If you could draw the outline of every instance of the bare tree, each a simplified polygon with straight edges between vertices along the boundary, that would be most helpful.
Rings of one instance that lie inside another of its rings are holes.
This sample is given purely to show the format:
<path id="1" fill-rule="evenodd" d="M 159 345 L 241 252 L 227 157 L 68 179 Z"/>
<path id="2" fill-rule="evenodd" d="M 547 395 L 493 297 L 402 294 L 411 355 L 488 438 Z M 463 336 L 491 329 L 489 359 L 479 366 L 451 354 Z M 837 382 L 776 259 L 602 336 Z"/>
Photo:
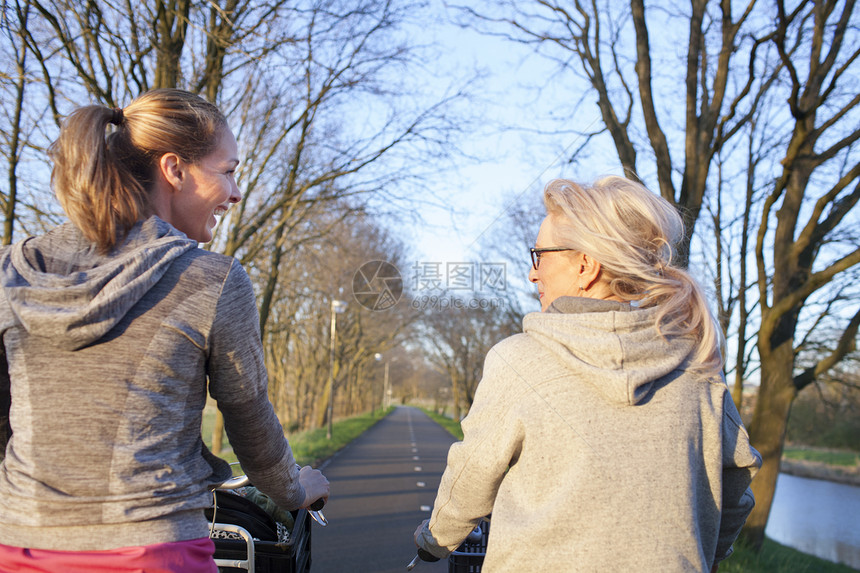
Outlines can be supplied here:
<path id="1" fill-rule="evenodd" d="M 662 196 L 680 208 L 685 223 L 686 239 L 679 252 L 682 264 L 686 264 L 690 243 L 708 185 L 710 170 L 716 153 L 745 126 L 773 78 L 755 69 L 756 54 L 766 37 L 754 38 L 746 31 L 756 0 L 751 0 L 735 15 L 732 2 L 724 1 L 715 6 L 706 0 L 692 0 L 690 13 L 681 18 L 658 6 L 647 12 L 643 0 L 631 0 L 628 6 L 573 0 L 535 0 L 527 2 L 507 0 L 491 7 L 461 7 L 465 12 L 490 25 L 490 31 L 533 47 L 559 64 L 560 70 L 584 77 L 592 88 L 604 125 L 616 149 L 622 167 L 629 177 L 643 177 L 641 156 L 644 152 L 655 169 L 657 186 Z M 687 42 L 683 60 L 655 68 L 652 61 L 659 48 L 675 49 L 678 41 Z M 661 35 L 674 28 L 665 21 L 677 19 L 687 30 L 686 37 L 660 38 L 654 45 L 649 24 L 655 18 L 661 22 Z M 682 137 L 668 137 L 665 125 L 683 124 Z M 665 97 L 683 101 L 684 113 L 660 102 Z M 646 138 L 637 138 L 637 128 L 644 128 Z M 674 69 L 683 69 L 683 77 L 675 77 Z M 681 81 L 684 87 L 681 93 L 673 88 Z M 683 156 L 683 162 L 673 161 L 673 154 Z M 684 143 L 673 150 L 672 141 Z"/>
<path id="2" fill-rule="evenodd" d="M 17 231 L 27 233 L 27 229 L 41 230 L 55 222 L 50 208 L 45 208 L 51 201 L 45 170 L 40 167 L 44 162 L 44 153 L 48 140 L 43 132 L 46 116 L 50 117 L 54 102 L 52 91 L 39 81 L 44 68 L 40 66 L 40 50 L 32 35 L 32 22 L 38 19 L 38 13 L 30 0 L 18 1 L 3 0 L 0 18 L 0 56 L 13 64 L 8 73 L 0 72 L 0 95 L 10 105 L 4 105 L 0 121 L 0 152 L 7 166 L 6 186 L 0 185 L 0 203 L 4 217 L 3 244 L 11 244 Z"/>
<path id="3" fill-rule="evenodd" d="M 512 325 L 520 326 L 525 313 L 541 309 L 537 289 L 528 279 L 531 268 L 529 249 L 534 246 L 539 228 L 546 214 L 541 194 L 532 189 L 525 193 L 521 192 L 506 198 L 504 211 L 479 238 L 480 251 L 483 261 L 505 264 L 506 280 L 505 288 L 496 294 L 503 295 L 504 303 L 499 310 L 505 315 L 505 321 Z"/>
<path id="4" fill-rule="evenodd" d="M 395 189 L 407 187 L 421 176 L 414 163 L 403 163 L 404 157 L 441 157 L 449 152 L 443 144 L 455 125 L 446 118 L 447 97 L 419 109 L 401 107 L 390 74 L 407 63 L 408 46 L 392 43 L 385 34 L 404 16 L 389 5 L 370 5 L 343 16 L 322 12 L 308 20 L 303 41 L 290 46 L 290 54 L 275 54 L 285 63 L 273 72 L 260 69 L 241 99 L 241 129 L 250 145 L 242 174 L 246 198 L 231 220 L 223 251 L 247 262 L 264 250 L 269 254 L 271 274 L 261 295 L 261 325 L 265 327 L 282 257 L 292 245 L 314 237 L 303 234 L 308 214 L 321 204 L 334 204 L 344 197 L 352 197 L 351 205 L 361 205 L 360 197 L 384 195 L 405 202 Z M 375 107 L 375 117 L 368 117 L 358 107 L 362 100 Z M 352 115 L 361 121 L 361 129 L 343 119 Z M 321 227 L 314 227 L 318 238 L 326 233 Z"/>
<path id="5" fill-rule="evenodd" d="M 842 361 L 855 347 L 860 318 L 860 307 L 829 286 L 841 275 L 860 262 L 860 241 L 846 229 L 856 221 L 855 207 L 860 196 L 860 163 L 856 154 L 860 130 L 857 123 L 860 98 L 855 89 L 846 91 L 845 82 L 856 73 L 860 52 L 853 0 L 845 2 L 827 1 L 802 3 L 789 12 L 782 1 L 777 2 L 775 43 L 785 69 L 791 132 L 780 162 L 781 170 L 764 202 L 755 245 L 761 319 L 757 343 L 761 364 L 761 384 L 750 431 L 752 442 L 763 454 L 764 464 L 752 487 L 758 503 L 746 525 L 747 536 L 758 546 L 762 542 L 779 469 L 790 408 L 799 391 Z M 835 317 L 840 333 L 829 351 L 801 370 L 797 366 L 799 335 L 810 320 L 813 327 L 820 322 L 808 316 L 816 297 L 828 307 L 839 299 L 841 310 Z"/>
<path id="6" fill-rule="evenodd" d="M 7 245 L 12 244 L 18 199 L 18 168 L 20 164 L 23 144 L 22 133 L 25 93 L 28 85 L 26 76 L 27 70 L 26 63 L 28 52 L 22 39 L 26 34 L 30 12 L 30 2 L 16 3 L 14 7 L 4 0 L 3 7 L 3 23 L 2 30 L 8 39 L 13 50 L 14 76 L 2 78 L 4 87 L 10 86 L 13 97 L 13 109 L 5 124 L 10 127 L 2 132 L 8 148 L 7 156 L 8 170 L 8 189 L 2 194 L 4 218 L 5 216 L 2 244 Z M 14 9 L 14 20 L 11 16 Z"/>
<path id="7" fill-rule="evenodd" d="M 487 299 L 461 297 L 454 293 L 442 292 L 417 299 L 424 308 L 421 326 L 428 347 L 428 361 L 440 372 L 448 376 L 451 385 L 454 417 L 458 419 L 470 409 L 482 373 L 484 360 L 491 347 L 505 338 L 521 330 L 519 322 L 511 321 L 502 308 L 498 308 Z"/>
<path id="8" fill-rule="evenodd" d="M 392 300 L 376 309 L 361 306 L 367 301 L 352 294 L 357 272 L 370 262 L 385 261 L 397 268 L 405 268 L 405 246 L 368 216 L 352 213 L 326 234 L 325 240 L 305 243 L 290 251 L 280 277 L 281 284 L 272 306 L 273 320 L 265 338 L 270 367 L 270 392 L 284 423 L 295 429 L 318 427 L 326 422 L 331 377 L 335 394 L 335 415 L 347 415 L 371 409 L 376 403 L 374 390 L 376 382 L 372 372 L 376 353 L 386 354 L 406 336 L 415 317 L 407 300 Z M 333 363 L 329 364 L 331 299 L 341 299 L 348 303 L 346 312 L 337 316 Z M 322 224 L 338 218 L 329 210 L 313 220 Z M 265 257 L 260 263 L 269 264 Z"/>
<path id="9" fill-rule="evenodd" d="M 763 99 L 764 103 L 745 129 L 745 138 L 739 138 L 724 148 L 718 156 L 715 192 L 706 197 L 705 207 L 708 217 L 699 223 L 702 230 L 700 261 L 714 261 L 713 266 L 703 265 L 703 272 L 713 272 L 712 281 L 720 326 L 734 345 L 726 359 L 726 377 L 734 379 L 731 385 L 733 398 L 738 410 L 742 409 L 746 382 L 758 372 L 754 328 L 758 320 L 758 309 L 754 262 L 749 255 L 755 240 L 756 227 L 755 222 L 760 214 L 761 205 L 772 184 L 762 173 L 768 173 L 784 143 L 774 133 L 777 127 L 768 122 L 768 116 L 761 110 L 778 109 L 778 104 L 772 100 L 774 94 L 768 94 Z"/>

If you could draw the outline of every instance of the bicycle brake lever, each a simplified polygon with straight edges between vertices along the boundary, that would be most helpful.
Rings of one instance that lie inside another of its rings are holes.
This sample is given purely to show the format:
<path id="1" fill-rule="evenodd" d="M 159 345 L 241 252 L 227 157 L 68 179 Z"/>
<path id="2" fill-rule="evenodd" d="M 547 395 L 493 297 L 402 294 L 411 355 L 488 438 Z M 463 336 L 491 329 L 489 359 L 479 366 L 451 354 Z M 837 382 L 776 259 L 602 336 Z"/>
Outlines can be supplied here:
<path id="1" fill-rule="evenodd" d="M 320 526 L 325 527 L 327 524 L 327 520 L 324 515 L 321 511 L 311 509 L 307 509 L 309 514 Z"/>

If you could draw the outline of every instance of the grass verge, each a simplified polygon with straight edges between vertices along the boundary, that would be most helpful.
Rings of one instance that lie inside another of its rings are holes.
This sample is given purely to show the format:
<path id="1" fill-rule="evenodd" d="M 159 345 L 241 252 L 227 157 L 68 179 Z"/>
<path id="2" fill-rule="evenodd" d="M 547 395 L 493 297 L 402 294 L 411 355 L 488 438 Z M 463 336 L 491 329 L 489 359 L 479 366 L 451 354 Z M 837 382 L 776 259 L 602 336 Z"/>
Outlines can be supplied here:
<path id="1" fill-rule="evenodd" d="M 446 416 L 440 415 L 430 410 L 423 408 L 419 408 L 423 411 L 433 420 L 441 426 L 456 438 L 459 440 L 463 440 L 463 434 L 460 423 Z"/>
<path id="2" fill-rule="evenodd" d="M 383 410 L 377 410 L 333 422 L 332 430 L 332 440 L 326 439 L 327 428 L 320 428 L 290 435 L 288 438 L 296 460 L 301 465 L 310 465 L 315 467 L 341 449 L 392 411 L 394 407 Z M 214 410 L 204 414 L 203 426 L 202 430 L 204 442 L 211 448 L 212 427 L 215 415 Z M 225 439 L 224 449 L 218 456 L 231 463 L 237 462 L 236 456 Z M 239 472 L 238 465 L 234 471 Z"/>
<path id="3" fill-rule="evenodd" d="M 331 441 L 326 438 L 327 428 L 320 428 L 296 434 L 288 437 L 297 461 L 300 465 L 311 465 L 315 467 L 333 455 L 390 413 L 393 407 L 387 409 L 374 411 L 333 422 Z"/>
<path id="4" fill-rule="evenodd" d="M 784 450 L 783 457 L 790 460 L 807 461 L 823 463 L 830 465 L 849 467 L 860 466 L 860 453 L 848 450 L 837 450 L 801 447 L 796 446 L 792 447 L 786 446 Z"/>
<path id="5" fill-rule="evenodd" d="M 757 553 L 739 541 L 735 543 L 735 552 L 719 566 L 719 573 L 856 573 L 857 570 L 846 565 L 838 564 L 798 551 L 769 539 L 765 539 L 761 552 Z"/>

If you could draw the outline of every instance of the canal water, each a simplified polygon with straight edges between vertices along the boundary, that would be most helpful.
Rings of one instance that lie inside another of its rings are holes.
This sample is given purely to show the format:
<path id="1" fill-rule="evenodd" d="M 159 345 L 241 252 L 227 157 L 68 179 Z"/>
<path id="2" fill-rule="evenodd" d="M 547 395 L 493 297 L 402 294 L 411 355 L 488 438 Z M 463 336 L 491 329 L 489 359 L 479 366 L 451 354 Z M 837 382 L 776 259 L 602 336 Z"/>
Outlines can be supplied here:
<path id="1" fill-rule="evenodd" d="M 765 532 L 766 536 L 780 543 L 834 562 L 843 563 L 860 570 L 860 487 L 853 486 L 827 481 L 779 474 L 774 500 Z"/>

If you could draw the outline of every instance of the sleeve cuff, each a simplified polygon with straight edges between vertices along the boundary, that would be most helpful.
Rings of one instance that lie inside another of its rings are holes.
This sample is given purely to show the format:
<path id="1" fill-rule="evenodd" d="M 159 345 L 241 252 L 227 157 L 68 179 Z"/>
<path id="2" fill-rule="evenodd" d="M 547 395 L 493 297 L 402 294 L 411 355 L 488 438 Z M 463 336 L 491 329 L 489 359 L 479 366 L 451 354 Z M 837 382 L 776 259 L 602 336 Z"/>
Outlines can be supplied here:
<path id="1" fill-rule="evenodd" d="M 445 547 L 439 546 L 429 529 L 429 523 L 425 524 L 416 540 L 420 547 L 440 559 L 445 559 L 452 552 Z"/>

